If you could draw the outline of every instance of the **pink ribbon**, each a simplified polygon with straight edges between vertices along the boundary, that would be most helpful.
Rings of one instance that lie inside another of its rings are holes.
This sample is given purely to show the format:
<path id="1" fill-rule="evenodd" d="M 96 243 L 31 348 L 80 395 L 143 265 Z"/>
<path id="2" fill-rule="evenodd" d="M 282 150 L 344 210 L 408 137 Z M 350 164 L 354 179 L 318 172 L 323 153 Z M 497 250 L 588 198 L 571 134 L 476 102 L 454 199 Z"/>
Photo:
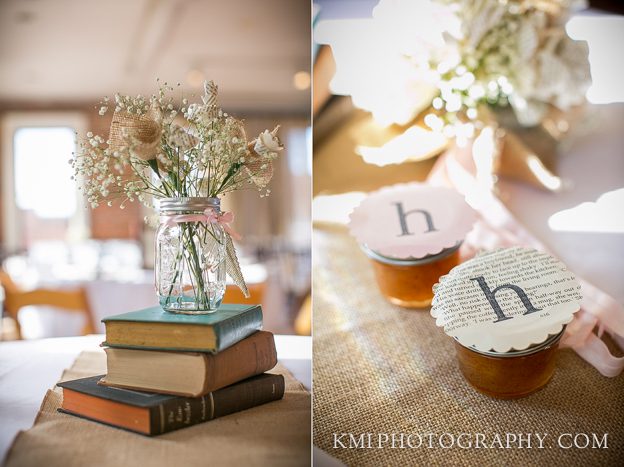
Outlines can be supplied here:
<path id="1" fill-rule="evenodd" d="M 235 240 L 241 240 L 242 236 L 235 231 L 229 224 L 234 221 L 234 214 L 231 212 L 222 212 L 218 213 L 214 208 L 210 207 L 204 210 L 203 214 L 186 214 L 165 216 L 161 216 L 161 222 L 171 227 L 175 226 L 176 224 L 190 222 L 196 222 L 217 223 L 221 225 L 224 231 L 230 235 Z"/>
<path id="2" fill-rule="evenodd" d="M 479 212 L 480 218 L 462 246 L 462 256 L 471 258 L 478 250 L 517 245 L 529 246 L 542 251 L 547 251 L 544 245 L 519 223 L 505 205 L 486 188 L 479 184 L 475 175 L 476 170 L 473 155 L 469 149 L 462 150 L 455 148 L 440 156 L 433 168 L 427 180 L 429 184 L 448 186 L 463 194 L 470 205 Z M 624 309 L 615 299 L 585 280 L 580 279 L 583 297 L 581 304 L 581 309 L 567 326 L 560 347 L 570 347 L 582 358 L 592 365 L 604 376 L 611 377 L 619 375 L 624 369 L 624 357 L 615 357 L 600 338 L 605 330 L 620 348 L 624 350 Z M 592 331 L 598 326 L 597 335 Z"/>

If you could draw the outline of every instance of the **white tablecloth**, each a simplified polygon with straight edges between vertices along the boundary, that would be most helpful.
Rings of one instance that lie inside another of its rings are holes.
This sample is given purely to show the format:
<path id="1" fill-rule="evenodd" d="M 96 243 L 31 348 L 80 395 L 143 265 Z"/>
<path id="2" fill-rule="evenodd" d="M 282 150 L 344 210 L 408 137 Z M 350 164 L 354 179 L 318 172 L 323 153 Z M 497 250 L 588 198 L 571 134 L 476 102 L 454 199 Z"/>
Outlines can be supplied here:
<path id="1" fill-rule="evenodd" d="M 4 457 L 18 431 L 27 429 L 31 427 L 46 392 L 59 380 L 64 369 L 68 368 L 81 351 L 88 350 L 93 351 L 102 350 L 98 345 L 105 339 L 102 334 L 80 337 L 60 338 L 0 343 L 0 462 Z M 310 337 L 276 335 L 275 339 L 279 361 L 290 370 L 293 375 L 309 389 L 311 388 L 311 366 L 312 342 Z"/>

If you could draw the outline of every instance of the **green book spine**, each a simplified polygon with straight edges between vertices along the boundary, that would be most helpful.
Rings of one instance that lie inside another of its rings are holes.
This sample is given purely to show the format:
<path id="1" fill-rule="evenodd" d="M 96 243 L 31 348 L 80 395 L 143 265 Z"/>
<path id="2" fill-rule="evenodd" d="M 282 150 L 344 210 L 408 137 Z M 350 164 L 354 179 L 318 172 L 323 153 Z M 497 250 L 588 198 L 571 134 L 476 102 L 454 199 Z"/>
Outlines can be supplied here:
<path id="1" fill-rule="evenodd" d="M 107 339 L 102 345 L 113 347 L 181 351 L 201 351 L 215 353 L 229 347 L 257 331 L 262 329 L 262 310 L 260 305 L 223 304 L 215 313 L 193 315 L 169 313 L 157 306 L 141 310 L 105 317 L 102 321 L 107 326 L 107 336 L 109 323 L 131 322 L 138 323 L 153 323 L 211 327 L 214 331 L 216 343 L 214 347 L 201 349 L 193 347 L 182 346 L 166 346 L 133 342 L 111 342 Z"/>
<path id="2" fill-rule="evenodd" d="M 252 311 L 242 314 L 237 315 L 229 319 L 219 322 L 214 325 L 214 330 L 217 337 L 217 352 L 229 347 L 257 331 L 261 329 L 263 320 L 261 307 L 257 306 Z"/>

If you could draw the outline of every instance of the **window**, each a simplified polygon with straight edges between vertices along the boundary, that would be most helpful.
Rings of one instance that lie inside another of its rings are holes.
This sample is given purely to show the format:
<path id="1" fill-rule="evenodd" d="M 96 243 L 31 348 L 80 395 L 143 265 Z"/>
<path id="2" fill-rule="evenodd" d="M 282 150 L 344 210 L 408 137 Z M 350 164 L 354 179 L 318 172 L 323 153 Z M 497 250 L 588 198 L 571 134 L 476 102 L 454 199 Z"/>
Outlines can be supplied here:
<path id="1" fill-rule="evenodd" d="M 51 112 L 26 111 L 5 113 L 0 123 L 1 136 L 0 141 L 0 188 L 2 243 L 5 251 L 12 252 L 22 251 L 41 241 L 75 241 L 89 237 L 89 213 L 84 207 L 85 202 L 75 183 L 71 179 L 73 170 L 68 162 L 76 149 L 75 132 L 83 135 L 86 131 L 86 119 L 81 112 Z"/>
<path id="2" fill-rule="evenodd" d="M 292 175 L 296 177 L 303 176 L 310 176 L 312 168 L 311 139 L 311 127 L 292 128 L 287 134 L 287 156 L 289 169 Z"/>
<path id="3" fill-rule="evenodd" d="M 25 127 L 16 129 L 14 136 L 14 158 L 15 198 L 18 209 L 31 210 L 40 218 L 47 219 L 72 217 L 76 210 L 77 200 L 74 183 L 70 181 L 72 169 L 68 162 L 75 147 L 75 135 L 73 129 L 66 127 Z"/>

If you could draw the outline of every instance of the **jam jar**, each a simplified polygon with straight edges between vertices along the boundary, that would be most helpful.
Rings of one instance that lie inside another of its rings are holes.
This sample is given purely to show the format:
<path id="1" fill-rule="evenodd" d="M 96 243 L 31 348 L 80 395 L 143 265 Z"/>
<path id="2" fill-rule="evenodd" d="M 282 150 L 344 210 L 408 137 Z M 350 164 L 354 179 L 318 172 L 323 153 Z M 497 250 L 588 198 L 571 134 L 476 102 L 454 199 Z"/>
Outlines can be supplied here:
<path id="1" fill-rule="evenodd" d="M 431 314 L 446 334 L 454 340 L 459 369 L 466 381 L 478 391 L 494 398 L 509 399 L 524 397 L 544 387 L 550 380 L 555 370 L 558 346 L 566 327 L 580 308 L 581 286 L 573 273 L 557 259 L 543 252 L 518 246 L 485 251 L 455 267 L 435 285 Z"/>
<path id="2" fill-rule="evenodd" d="M 443 249 L 440 253 L 426 256 L 419 259 L 400 259 L 388 257 L 380 254 L 363 245 L 361 247 L 371 261 L 378 286 L 381 292 L 388 301 L 396 305 L 408 308 L 425 308 L 430 306 L 433 296 L 432 288 L 438 281 L 440 277 L 446 274 L 460 262 L 459 244 L 451 248 Z"/>
<path id="3" fill-rule="evenodd" d="M 425 308 L 430 305 L 433 297 L 432 288 L 440 278 L 461 262 L 459 249 L 467 233 L 471 230 L 476 218 L 476 213 L 467 203 L 462 195 L 451 189 L 419 183 L 408 183 L 385 187 L 368 195 L 350 215 L 349 230 L 363 251 L 370 259 L 380 293 L 393 304 L 408 308 Z"/>
<path id="4" fill-rule="evenodd" d="M 549 337 L 539 345 L 534 345 L 525 350 L 520 351 L 494 352 L 479 351 L 473 348 L 467 347 L 455 341 L 456 352 L 460 370 L 467 381 L 478 391 L 495 398 L 504 399 L 512 399 L 524 397 L 537 391 L 545 386 L 550 380 L 555 370 L 557 351 L 564 329 L 560 333 Z"/>

